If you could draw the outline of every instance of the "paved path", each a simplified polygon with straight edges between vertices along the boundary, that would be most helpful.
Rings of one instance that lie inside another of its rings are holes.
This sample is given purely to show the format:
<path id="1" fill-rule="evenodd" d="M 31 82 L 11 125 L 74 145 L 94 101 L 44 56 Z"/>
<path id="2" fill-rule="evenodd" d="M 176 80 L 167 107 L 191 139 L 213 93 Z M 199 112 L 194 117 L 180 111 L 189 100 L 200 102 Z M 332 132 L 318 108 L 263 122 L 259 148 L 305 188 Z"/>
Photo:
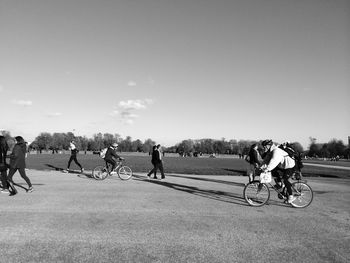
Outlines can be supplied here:
<path id="1" fill-rule="evenodd" d="M 308 163 L 304 163 L 304 165 L 312 166 L 316 166 L 329 168 L 338 169 L 346 170 L 350 170 L 350 167 L 341 166 L 331 165 L 322 164 Z"/>
<path id="2" fill-rule="evenodd" d="M 307 180 L 313 189 L 315 194 L 313 203 L 307 209 L 295 209 L 283 203 L 272 192 L 270 204 L 259 208 L 248 206 L 242 196 L 247 177 L 237 176 L 208 176 L 173 174 L 168 174 L 165 181 L 148 180 L 145 174 L 137 174 L 132 180 L 122 181 L 116 178 L 109 178 L 103 181 L 97 181 L 90 178 L 88 173 L 81 175 L 62 173 L 54 171 L 36 171 L 30 170 L 26 172 L 34 184 L 35 191 L 27 194 L 21 187 L 17 196 L 0 195 L 1 219 L 0 250 L 0 262 L 144 262 L 300 262 L 350 262 L 349 221 L 350 180 L 327 178 L 311 178 Z M 14 181 L 24 183 L 17 174 Z"/>

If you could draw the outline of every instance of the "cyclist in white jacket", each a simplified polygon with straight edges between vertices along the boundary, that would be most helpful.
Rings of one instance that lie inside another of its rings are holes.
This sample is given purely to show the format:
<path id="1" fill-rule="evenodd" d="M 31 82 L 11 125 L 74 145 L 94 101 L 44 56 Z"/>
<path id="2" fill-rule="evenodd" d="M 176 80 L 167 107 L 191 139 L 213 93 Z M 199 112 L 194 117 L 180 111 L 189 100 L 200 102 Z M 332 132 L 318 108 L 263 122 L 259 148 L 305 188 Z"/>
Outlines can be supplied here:
<path id="1" fill-rule="evenodd" d="M 288 196 L 288 201 L 289 203 L 295 200 L 295 198 L 292 194 L 292 189 L 291 184 L 288 179 L 292 175 L 293 169 L 295 166 L 295 161 L 285 151 L 273 144 L 272 140 L 264 140 L 262 143 L 265 153 L 263 164 L 261 167 L 262 170 L 266 172 L 271 172 L 273 177 L 277 178 L 277 182 L 281 180 L 281 175 L 282 173 L 282 178 L 287 190 Z"/>

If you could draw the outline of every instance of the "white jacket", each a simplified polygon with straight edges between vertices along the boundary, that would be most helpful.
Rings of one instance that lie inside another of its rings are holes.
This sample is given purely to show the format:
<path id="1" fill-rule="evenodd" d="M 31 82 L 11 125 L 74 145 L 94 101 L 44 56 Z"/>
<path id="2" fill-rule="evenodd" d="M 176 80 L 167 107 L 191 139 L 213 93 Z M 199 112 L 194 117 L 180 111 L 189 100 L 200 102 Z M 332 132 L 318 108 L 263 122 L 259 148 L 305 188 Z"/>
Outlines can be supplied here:
<path id="1" fill-rule="evenodd" d="M 288 153 L 283 150 L 275 145 L 272 145 L 266 159 L 264 160 L 264 164 L 262 167 L 264 170 L 271 171 L 275 168 L 278 167 L 282 169 L 286 169 L 293 168 L 295 165 L 295 161 L 288 154 Z"/>

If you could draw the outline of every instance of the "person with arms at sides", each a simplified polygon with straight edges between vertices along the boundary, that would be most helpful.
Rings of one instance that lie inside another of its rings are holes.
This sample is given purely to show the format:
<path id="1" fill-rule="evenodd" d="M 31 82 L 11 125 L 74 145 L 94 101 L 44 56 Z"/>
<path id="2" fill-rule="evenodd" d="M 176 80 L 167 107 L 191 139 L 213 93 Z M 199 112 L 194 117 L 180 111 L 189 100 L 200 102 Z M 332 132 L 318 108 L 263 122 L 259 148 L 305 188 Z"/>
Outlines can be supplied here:
<path id="1" fill-rule="evenodd" d="M 249 162 L 249 169 L 248 173 L 249 179 L 249 183 L 255 180 L 255 177 L 257 168 L 259 168 L 262 162 L 262 159 L 258 150 L 258 144 L 254 143 L 250 148 L 248 155 L 246 160 Z"/>
<path id="2" fill-rule="evenodd" d="M 152 154 L 152 163 L 154 166 L 154 168 L 149 172 L 148 176 L 149 178 L 153 171 L 154 175 L 154 178 L 157 179 L 156 174 L 156 173 L 159 168 L 161 175 L 161 179 L 165 179 L 163 164 L 162 158 L 162 154 L 160 150 L 161 145 L 159 144 L 158 144 Z"/>

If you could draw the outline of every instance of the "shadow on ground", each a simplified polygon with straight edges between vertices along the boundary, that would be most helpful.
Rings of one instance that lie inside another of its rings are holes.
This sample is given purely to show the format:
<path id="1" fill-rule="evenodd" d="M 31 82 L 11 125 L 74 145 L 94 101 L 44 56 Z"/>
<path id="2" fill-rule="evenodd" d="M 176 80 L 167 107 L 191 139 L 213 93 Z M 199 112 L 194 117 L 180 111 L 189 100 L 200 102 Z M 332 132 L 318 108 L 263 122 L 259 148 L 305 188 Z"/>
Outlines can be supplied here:
<path id="1" fill-rule="evenodd" d="M 134 174 L 133 176 L 134 180 L 137 180 L 149 183 L 155 184 L 166 187 L 176 190 L 199 196 L 223 202 L 231 203 L 244 206 L 249 206 L 245 201 L 242 194 L 237 194 L 223 191 L 206 189 L 202 189 L 198 187 L 190 186 L 182 184 L 173 183 L 154 179 L 149 179 L 144 176 Z M 181 176 L 175 175 L 167 175 L 167 177 L 177 177 L 189 179 L 202 179 L 200 178 L 190 177 Z M 201 178 L 205 181 L 220 181 L 222 180 L 217 180 L 207 179 Z M 244 186 L 244 184 L 235 183 L 235 185 Z M 225 182 L 229 184 L 232 182 Z"/>
<path id="2" fill-rule="evenodd" d="M 53 165 L 49 164 L 45 164 L 46 166 L 55 170 L 58 171 L 65 172 L 63 173 L 77 174 L 78 177 L 83 178 L 88 178 L 92 179 L 93 178 L 91 174 L 89 173 L 84 173 L 83 171 L 83 173 L 79 170 L 71 170 L 67 171 L 67 170 L 60 167 L 57 167 Z"/>

